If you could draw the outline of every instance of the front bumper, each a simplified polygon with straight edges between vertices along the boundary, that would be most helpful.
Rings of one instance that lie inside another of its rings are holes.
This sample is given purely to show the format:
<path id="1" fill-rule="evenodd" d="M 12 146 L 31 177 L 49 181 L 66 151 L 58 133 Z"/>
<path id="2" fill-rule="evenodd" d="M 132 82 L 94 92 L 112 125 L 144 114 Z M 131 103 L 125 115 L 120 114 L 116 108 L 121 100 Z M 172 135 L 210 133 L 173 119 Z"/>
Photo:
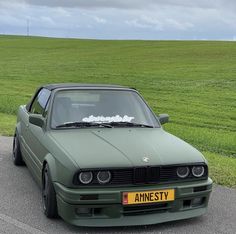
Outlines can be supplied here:
<path id="1" fill-rule="evenodd" d="M 212 181 L 209 177 L 208 180 L 192 182 L 171 184 L 146 186 L 106 188 L 88 188 L 72 189 L 55 182 L 54 185 L 57 196 L 57 202 L 59 215 L 66 221 L 71 224 L 79 226 L 119 226 L 142 225 L 155 224 L 170 221 L 190 218 L 202 215 L 206 212 L 209 199 L 212 188 Z M 175 200 L 171 202 L 165 202 L 148 205 L 122 206 L 122 192 L 158 190 L 161 189 L 171 189 L 169 188 L 175 189 Z"/>

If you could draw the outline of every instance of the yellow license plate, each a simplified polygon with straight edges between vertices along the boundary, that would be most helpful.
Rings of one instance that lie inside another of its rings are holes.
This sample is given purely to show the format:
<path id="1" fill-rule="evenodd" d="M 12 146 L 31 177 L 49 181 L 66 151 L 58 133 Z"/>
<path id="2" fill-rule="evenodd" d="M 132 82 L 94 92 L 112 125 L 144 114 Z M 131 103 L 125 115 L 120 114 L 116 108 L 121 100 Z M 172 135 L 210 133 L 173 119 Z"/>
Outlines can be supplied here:
<path id="1" fill-rule="evenodd" d="M 141 204 L 152 203 L 162 202 L 173 201 L 175 198 L 175 190 L 173 189 L 169 189 L 165 190 L 156 190 L 152 191 L 134 192 L 124 192 L 123 195 L 123 199 L 122 201 L 123 205 Z"/>

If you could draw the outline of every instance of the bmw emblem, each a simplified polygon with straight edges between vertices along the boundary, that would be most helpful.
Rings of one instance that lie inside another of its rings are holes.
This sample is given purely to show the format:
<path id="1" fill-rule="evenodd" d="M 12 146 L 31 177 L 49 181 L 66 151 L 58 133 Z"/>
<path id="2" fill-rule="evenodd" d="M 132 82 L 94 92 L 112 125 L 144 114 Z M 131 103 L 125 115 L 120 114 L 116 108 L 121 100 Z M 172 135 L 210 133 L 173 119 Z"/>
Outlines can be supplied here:
<path id="1" fill-rule="evenodd" d="M 151 160 L 147 157 L 143 157 L 142 160 L 143 162 L 147 163 Z"/>

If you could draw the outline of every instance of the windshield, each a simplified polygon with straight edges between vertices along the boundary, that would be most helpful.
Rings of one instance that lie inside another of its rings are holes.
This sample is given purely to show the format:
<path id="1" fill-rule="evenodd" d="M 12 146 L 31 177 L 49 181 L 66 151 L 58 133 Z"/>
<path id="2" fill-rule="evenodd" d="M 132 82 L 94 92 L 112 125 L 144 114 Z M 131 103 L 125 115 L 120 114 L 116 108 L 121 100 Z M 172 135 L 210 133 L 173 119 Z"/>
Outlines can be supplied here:
<path id="1" fill-rule="evenodd" d="M 66 90 L 58 91 L 55 95 L 54 102 L 52 107 L 51 128 L 65 127 L 98 126 L 97 123 L 105 123 L 113 126 L 114 127 L 134 126 L 159 127 L 158 123 L 154 115 L 150 110 L 142 99 L 137 93 L 132 91 L 110 90 L 75 90 Z M 98 125 L 101 126 L 108 126 L 106 125 Z"/>

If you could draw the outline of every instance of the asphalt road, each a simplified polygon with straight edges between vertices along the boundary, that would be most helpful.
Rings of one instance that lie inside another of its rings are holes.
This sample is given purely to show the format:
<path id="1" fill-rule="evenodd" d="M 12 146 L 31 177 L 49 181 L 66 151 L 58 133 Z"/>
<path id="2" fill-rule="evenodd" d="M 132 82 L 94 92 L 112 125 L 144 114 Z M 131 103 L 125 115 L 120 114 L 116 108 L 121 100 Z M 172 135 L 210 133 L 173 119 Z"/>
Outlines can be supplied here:
<path id="1" fill-rule="evenodd" d="M 213 191 L 210 201 L 208 212 L 207 214 L 201 217 L 188 220 L 167 223 L 158 225 L 114 228 L 80 228 L 68 225 L 62 219 L 50 220 L 45 217 L 42 211 L 40 188 L 35 183 L 26 167 L 16 167 L 12 164 L 11 159 L 12 138 L 0 137 L 0 233 L 19 234 L 26 234 L 30 233 L 34 234 L 53 233 L 59 234 L 72 233 L 177 233 L 205 233 L 224 233 L 231 234 L 236 233 L 236 190 L 215 185 Z"/>

